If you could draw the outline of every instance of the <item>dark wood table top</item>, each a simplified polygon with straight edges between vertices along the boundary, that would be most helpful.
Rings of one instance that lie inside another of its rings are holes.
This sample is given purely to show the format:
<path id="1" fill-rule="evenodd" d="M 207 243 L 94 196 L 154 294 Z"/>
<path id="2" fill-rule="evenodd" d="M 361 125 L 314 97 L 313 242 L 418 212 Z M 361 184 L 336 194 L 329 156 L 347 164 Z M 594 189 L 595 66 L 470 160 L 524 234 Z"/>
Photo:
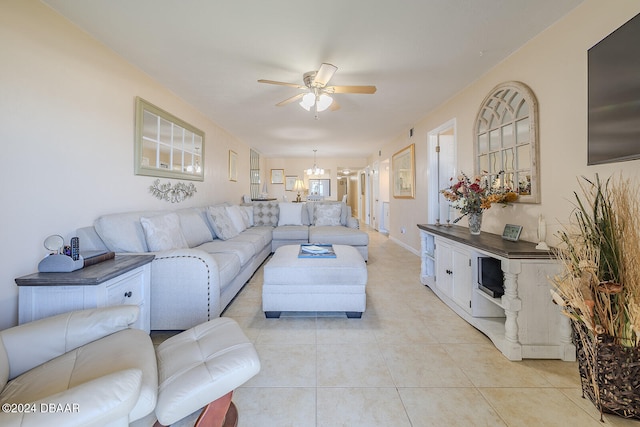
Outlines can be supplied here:
<path id="1" fill-rule="evenodd" d="M 114 258 L 70 272 L 39 272 L 14 279 L 18 286 L 77 286 L 98 285 L 120 275 L 151 262 L 156 256 L 152 254 L 144 254 L 140 255 L 118 255 Z"/>
<path id="2" fill-rule="evenodd" d="M 520 240 L 516 242 L 505 240 L 499 235 L 482 231 L 480 235 L 473 235 L 469 232 L 468 228 L 455 225 L 450 226 L 429 224 L 417 224 L 418 228 L 434 235 L 443 237 L 499 256 L 504 258 L 517 259 L 551 259 L 555 258 L 553 250 L 540 250 L 535 248 L 537 243 Z"/>

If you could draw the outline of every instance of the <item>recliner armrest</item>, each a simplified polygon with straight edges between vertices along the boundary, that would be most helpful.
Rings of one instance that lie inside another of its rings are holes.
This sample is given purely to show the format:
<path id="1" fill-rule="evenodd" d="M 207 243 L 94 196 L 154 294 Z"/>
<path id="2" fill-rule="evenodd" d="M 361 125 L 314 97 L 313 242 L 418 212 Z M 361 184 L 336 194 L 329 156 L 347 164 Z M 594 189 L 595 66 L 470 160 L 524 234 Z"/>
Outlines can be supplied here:
<path id="1" fill-rule="evenodd" d="M 1 331 L 0 336 L 6 352 L 10 370 L 9 380 L 31 369 L 65 353 L 88 343 L 127 328 L 138 319 L 139 307 L 131 305 L 121 305 L 110 307 L 100 308 L 69 312 L 27 323 Z"/>
<path id="2" fill-rule="evenodd" d="M 52 425 L 69 427 L 78 426 L 112 427 L 129 425 L 129 414 L 136 404 L 140 393 L 142 381 L 142 372 L 138 369 L 127 369 L 104 376 L 34 402 L 10 402 L 24 404 L 30 409 L 21 411 L 0 413 L 0 424 L 4 426 L 17 427 Z"/>

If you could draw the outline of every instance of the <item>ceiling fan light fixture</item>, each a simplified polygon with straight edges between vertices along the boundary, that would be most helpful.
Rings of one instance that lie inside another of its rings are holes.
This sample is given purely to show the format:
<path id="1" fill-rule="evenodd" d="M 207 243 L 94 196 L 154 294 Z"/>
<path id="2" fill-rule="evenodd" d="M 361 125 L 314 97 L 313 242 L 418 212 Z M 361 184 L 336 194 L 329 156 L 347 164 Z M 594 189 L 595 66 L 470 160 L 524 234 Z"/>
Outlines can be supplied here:
<path id="1" fill-rule="evenodd" d="M 316 97 L 314 93 L 311 92 L 307 92 L 302 98 L 300 105 L 308 111 L 312 108 L 316 101 Z"/>
<path id="2" fill-rule="evenodd" d="M 326 94 L 321 94 L 317 99 L 317 112 L 321 112 L 327 109 L 333 102 L 333 98 L 330 96 Z"/>
<path id="3" fill-rule="evenodd" d="M 302 101 L 298 104 L 307 111 L 310 111 L 310 107 L 305 104 L 304 101 Z"/>

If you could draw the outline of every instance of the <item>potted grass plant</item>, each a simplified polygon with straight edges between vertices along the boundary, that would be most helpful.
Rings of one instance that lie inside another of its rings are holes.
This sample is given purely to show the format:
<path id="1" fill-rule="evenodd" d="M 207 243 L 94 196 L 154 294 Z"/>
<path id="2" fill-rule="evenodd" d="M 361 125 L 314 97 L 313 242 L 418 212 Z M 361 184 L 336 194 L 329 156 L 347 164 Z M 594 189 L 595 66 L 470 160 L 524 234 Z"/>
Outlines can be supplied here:
<path id="1" fill-rule="evenodd" d="M 553 279 L 554 288 L 552 292 L 554 300 L 563 307 L 563 313 L 571 318 L 577 352 L 583 392 L 602 412 L 614 413 L 627 418 L 640 418 L 640 203 L 638 186 L 627 180 L 620 178 L 603 181 L 596 175 L 595 181 L 584 178 L 580 181 L 581 194 L 574 193 L 576 201 L 569 224 L 559 235 L 561 242 L 555 253 L 563 266 L 562 273 Z"/>

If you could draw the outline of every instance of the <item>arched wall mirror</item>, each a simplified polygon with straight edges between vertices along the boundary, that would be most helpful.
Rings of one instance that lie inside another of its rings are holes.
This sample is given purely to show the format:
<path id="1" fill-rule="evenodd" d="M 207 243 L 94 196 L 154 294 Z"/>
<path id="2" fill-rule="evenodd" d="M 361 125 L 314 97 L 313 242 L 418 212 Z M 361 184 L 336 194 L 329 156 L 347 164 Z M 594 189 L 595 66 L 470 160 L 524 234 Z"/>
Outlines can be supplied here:
<path id="1" fill-rule="evenodd" d="M 204 132 L 198 129 L 157 107 L 138 97 L 136 101 L 135 169 L 135 174 L 139 175 L 204 181 Z"/>
<path id="2" fill-rule="evenodd" d="M 479 110 L 475 123 L 474 134 L 475 174 L 487 173 L 490 182 L 497 187 L 506 187 L 517 190 L 520 196 L 517 202 L 526 203 L 540 203 L 538 139 L 538 106 L 535 96 L 529 87 L 522 83 L 513 81 L 500 84 L 494 88 L 484 100 Z"/>

